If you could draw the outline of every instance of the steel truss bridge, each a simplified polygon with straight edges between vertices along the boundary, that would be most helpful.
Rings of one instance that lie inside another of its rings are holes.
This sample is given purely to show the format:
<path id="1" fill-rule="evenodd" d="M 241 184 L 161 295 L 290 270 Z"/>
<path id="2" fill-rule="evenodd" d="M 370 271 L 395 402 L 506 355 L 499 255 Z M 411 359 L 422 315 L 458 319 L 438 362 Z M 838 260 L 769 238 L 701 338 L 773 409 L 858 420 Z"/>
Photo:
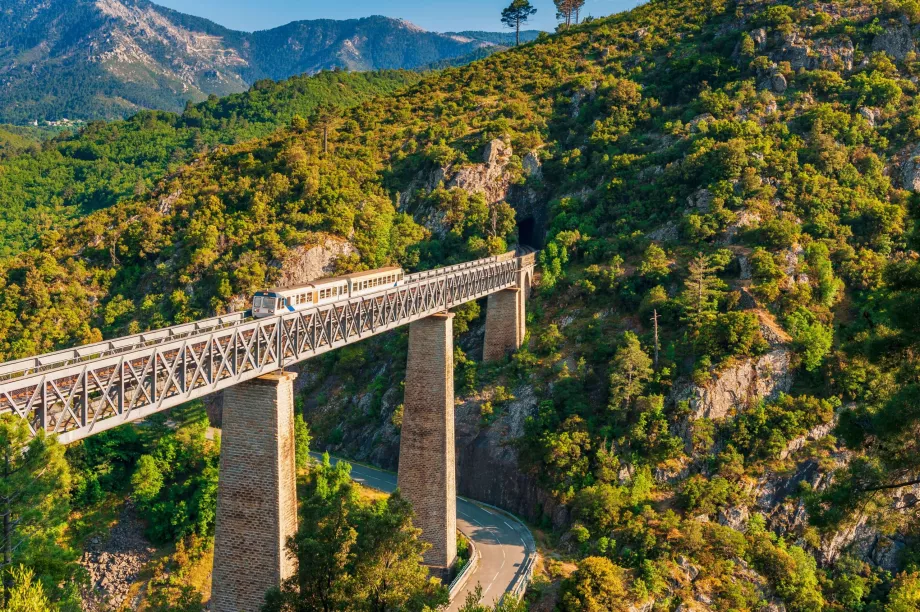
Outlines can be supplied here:
<path id="1" fill-rule="evenodd" d="M 33 435 L 42 428 L 65 444 L 131 422 L 313 357 L 517 285 L 524 271 L 534 268 L 534 253 L 513 253 L 405 276 L 405 284 L 369 295 L 269 318 L 255 319 L 242 312 L 20 360 L 0 364 L 0 414 L 12 412 L 29 422 Z"/>

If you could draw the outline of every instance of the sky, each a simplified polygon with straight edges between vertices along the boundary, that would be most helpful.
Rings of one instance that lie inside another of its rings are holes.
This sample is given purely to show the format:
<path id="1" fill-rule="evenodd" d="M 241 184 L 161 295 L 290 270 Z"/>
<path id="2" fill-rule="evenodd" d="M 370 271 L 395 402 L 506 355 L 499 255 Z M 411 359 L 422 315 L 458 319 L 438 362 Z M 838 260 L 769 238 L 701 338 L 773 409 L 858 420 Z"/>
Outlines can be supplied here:
<path id="1" fill-rule="evenodd" d="M 509 4 L 509 0 L 308 0 L 153 0 L 158 4 L 186 13 L 207 18 L 229 28 L 248 31 L 268 29 L 297 20 L 328 18 L 335 19 L 346 19 L 377 15 L 406 19 L 427 30 L 443 32 L 448 31 L 477 30 L 500 31 L 503 27 L 500 21 L 501 10 Z M 639 0 L 587 0 L 583 15 L 605 16 L 639 5 Z M 555 10 L 552 0 L 530 0 L 539 11 L 525 27 L 532 29 L 554 30 L 556 25 Z"/>

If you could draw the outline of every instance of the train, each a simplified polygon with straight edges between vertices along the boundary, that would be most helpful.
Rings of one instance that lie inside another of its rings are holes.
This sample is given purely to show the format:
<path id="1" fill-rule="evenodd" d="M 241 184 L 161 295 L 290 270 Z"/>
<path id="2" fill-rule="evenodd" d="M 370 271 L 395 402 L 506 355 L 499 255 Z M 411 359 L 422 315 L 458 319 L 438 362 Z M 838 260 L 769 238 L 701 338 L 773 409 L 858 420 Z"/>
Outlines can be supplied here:
<path id="1" fill-rule="evenodd" d="M 358 297 L 401 286 L 404 284 L 405 273 L 401 267 L 386 267 L 378 269 L 318 280 L 311 283 L 288 288 L 277 288 L 256 292 L 253 297 L 251 312 L 254 318 L 263 318 L 276 316 L 346 299 Z"/>

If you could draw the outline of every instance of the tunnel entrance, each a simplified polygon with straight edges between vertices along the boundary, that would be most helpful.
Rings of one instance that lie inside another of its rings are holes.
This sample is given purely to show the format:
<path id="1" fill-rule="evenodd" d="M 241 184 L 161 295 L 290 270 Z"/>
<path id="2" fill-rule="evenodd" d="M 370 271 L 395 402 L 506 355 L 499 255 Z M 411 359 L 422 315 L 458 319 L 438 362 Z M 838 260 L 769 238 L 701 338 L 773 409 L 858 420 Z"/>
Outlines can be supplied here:
<path id="1" fill-rule="evenodd" d="M 518 220 L 517 224 L 518 234 L 518 241 L 520 245 L 533 247 L 534 248 L 539 248 L 538 239 L 536 235 L 536 222 L 534 218 L 531 217 Z"/>

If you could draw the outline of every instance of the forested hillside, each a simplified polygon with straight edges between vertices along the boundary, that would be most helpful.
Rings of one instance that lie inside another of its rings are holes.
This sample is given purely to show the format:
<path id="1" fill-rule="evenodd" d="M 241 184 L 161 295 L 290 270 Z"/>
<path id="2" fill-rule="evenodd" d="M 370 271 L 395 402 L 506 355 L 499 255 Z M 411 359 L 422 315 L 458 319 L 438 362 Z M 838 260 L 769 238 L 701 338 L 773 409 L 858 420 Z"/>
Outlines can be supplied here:
<path id="1" fill-rule="evenodd" d="M 50 229 L 61 230 L 75 219 L 129 197 L 142 195 L 153 189 L 159 180 L 216 147 L 263 137 L 297 117 L 317 117 L 335 107 L 353 106 L 374 96 L 392 93 L 420 79 L 420 74 L 404 71 L 385 71 L 372 73 L 323 72 L 314 77 L 300 76 L 281 82 L 259 81 L 247 92 L 188 106 L 181 115 L 162 111 L 144 111 L 124 121 L 93 122 L 77 133 L 66 133 L 42 144 L 13 133 L 3 137 L 0 164 L 0 255 L 14 254 L 33 245 L 40 232 Z M 25 128 L 10 128 L 22 133 Z"/>
<path id="2" fill-rule="evenodd" d="M 397 96 L 380 97 L 317 121 L 301 121 L 261 139 L 211 151 L 156 184 L 80 220 L 72 229 L 44 232 L 38 246 L 6 260 L 1 273 L 0 355 L 6 359 L 226 311 L 232 301 L 276 280 L 291 250 L 335 237 L 351 243 L 358 254 L 338 260 L 341 271 L 397 263 L 412 270 L 502 251 L 523 235 L 542 246 L 540 281 L 529 307 L 527 347 L 498 367 L 479 364 L 472 334 L 460 334 L 456 376 L 459 401 L 479 411 L 477 427 L 484 433 L 514 417 L 524 424 L 507 445 L 515 464 L 545 494 L 541 505 L 520 509 L 555 533 L 557 546 L 578 568 L 548 561 L 549 582 L 534 586 L 530 598 L 563 610 L 838 610 L 907 611 L 920 606 L 920 453 L 920 364 L 918 220 L 920 105 L 915 31 L 920 7 L 910 0 L 814 2 L 651 1 L 646 6 L 425 78 Z M 342 349 L 315 363 L 306 407 L 320 405 L 313 428 L 321 443 L 348 449 L 350 431 L 365 427 L 361 446 L 397 443 L 405 334 L 395 333 L 357 348 Z M 479 308 L 471 305 L 457 319 L 457 332 L 479 327 Z"/>

